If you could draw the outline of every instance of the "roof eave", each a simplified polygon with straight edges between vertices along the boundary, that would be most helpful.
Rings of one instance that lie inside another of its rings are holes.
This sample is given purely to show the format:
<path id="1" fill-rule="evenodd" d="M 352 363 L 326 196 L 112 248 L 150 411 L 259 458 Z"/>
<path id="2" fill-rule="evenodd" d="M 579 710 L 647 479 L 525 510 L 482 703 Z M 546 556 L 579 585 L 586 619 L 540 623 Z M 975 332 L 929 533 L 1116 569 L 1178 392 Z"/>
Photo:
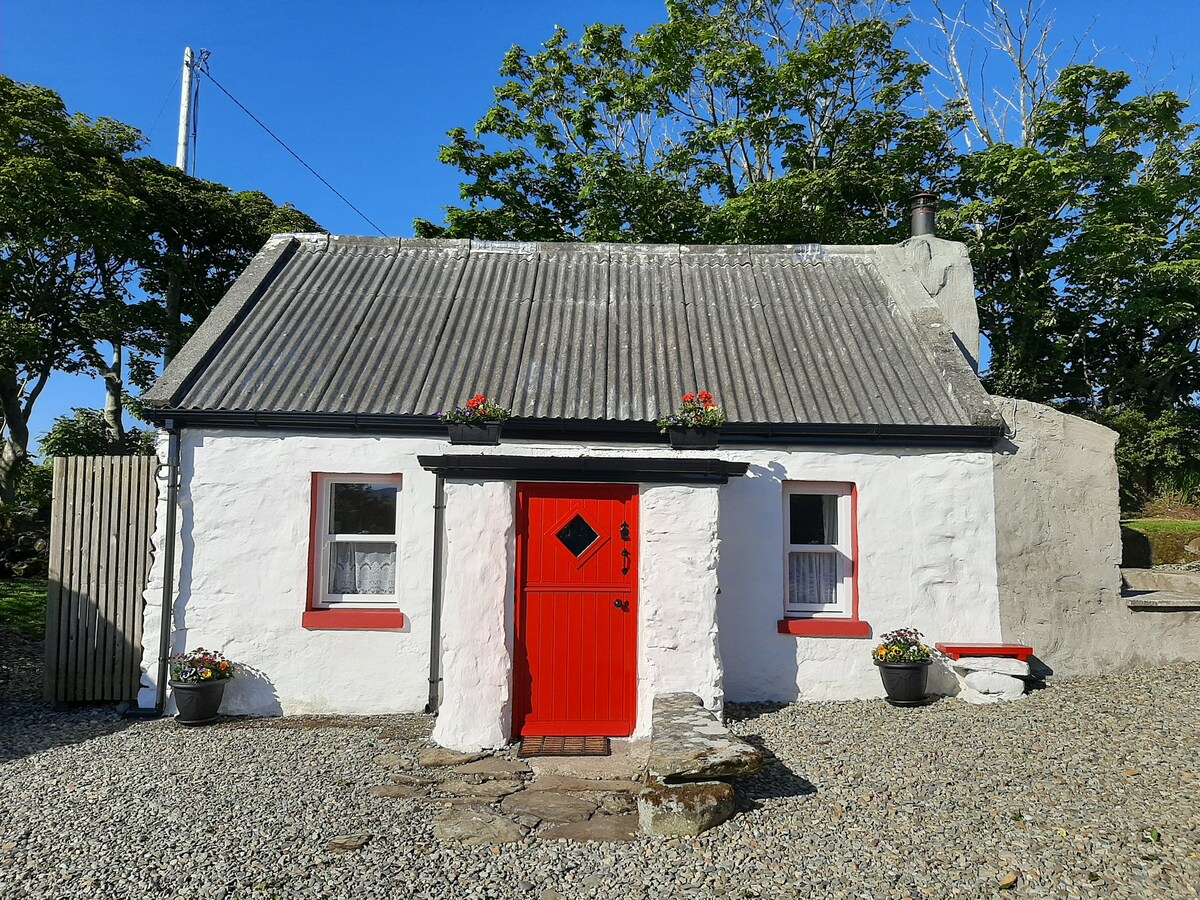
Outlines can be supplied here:
<path id="1" fill-rule="evenodd" d="M 971 446 L 990 445 L 1004 435 L 1003 425 L 786 423 L 729 423 L 721 429 L 721 445 L 840 444 L 906 446 L 933 445 Z M 194 428 L 337 432 L 342 433 L 391 434 L 445 438 L 447 427 L 434 416 L 287 411 L 280 412 L 191 409 L 160 407 L 145 409 L 147 420 L 160 425 L 171 419 L 175 427 Z M 653 422 L 519 418 L 506 421 L 503 434 L 510 439 L 610 443 L 661 443 L 664 439 Z"/>

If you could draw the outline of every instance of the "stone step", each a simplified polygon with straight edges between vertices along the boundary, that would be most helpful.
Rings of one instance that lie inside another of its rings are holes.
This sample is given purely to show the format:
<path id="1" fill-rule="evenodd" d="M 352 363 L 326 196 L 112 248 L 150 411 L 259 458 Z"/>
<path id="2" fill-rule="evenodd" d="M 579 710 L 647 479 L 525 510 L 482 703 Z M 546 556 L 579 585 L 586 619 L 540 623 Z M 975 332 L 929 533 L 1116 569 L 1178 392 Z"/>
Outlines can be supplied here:
<path id="1" fill-rule="evenodd" d="M 1121 573 L 1124 584 L 1129 591 L 1138 592 L 1168 592 L 1172 593 L 1200 595 L 1200 572 L 1192 572 L 1137 568 L 1122 568 Z"/>
<path id="2" fill-rule="evenodd" d="M 1131 610 L 1140 611 L 1189 611 L 1200 610 L 1200 594 L 1194 593 L 1182 593 L 1166 591 L 1127 591 L 1122 594 L 1122 598 Z"/>
<path id="3" fill-rule="evenodd" d="M 651 745 L 647 768 L 651 777 L 660 781 L 700 781 L 752 774 L 759 771 L 763 763 L 762 752 L 731 734 L 712 712 L 707 710 L 698 696 L 691 693 L 673 693 L 656 696 L 653 704 Z"/>

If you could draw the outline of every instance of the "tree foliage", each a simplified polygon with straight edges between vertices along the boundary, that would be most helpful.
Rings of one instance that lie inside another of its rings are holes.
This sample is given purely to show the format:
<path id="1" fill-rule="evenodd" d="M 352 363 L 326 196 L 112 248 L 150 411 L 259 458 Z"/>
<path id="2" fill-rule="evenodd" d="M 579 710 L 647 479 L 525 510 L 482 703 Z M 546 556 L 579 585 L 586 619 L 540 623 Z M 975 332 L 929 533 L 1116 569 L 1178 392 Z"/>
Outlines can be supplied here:
<path id="1" fill-rule="evenodd" d="M 737 243 L 890 242 L 907 237 L 906 200 L 917 189 L 931 189 L 943 198 L 942 235 L 969 243 L 976 274 L 982 329 L 992 352 L 985 382 L 997 393 L 1051 403 L 1121 425 L 1132 453 L 1136 418 L 1154 434 L 1175 434 L 1174 416 L 1193 423 L 1200 391 L 1200 199 L 1195 126 L 1188 103 L 1168 90 L 1134 91 L 1129 74 L 1075 62 L 1077 49 L 1052 36 L 1052 19 L 1032 0 L 985 0 L 960 5 L 931 0 L 929 21 L 911 20 L 908 0 L 669 0 L 666 21 L 634 36 L 619 26 L 593 24 L 574 40 L 560 28 L 535 53 L 516 46 L 505 56 L 491 107 L 473 129 L 454 129 L 439 158 L 462 171 L 462 206 L 447 208 L 444 225 L 417 220 L 420 234 L 495 239 Z M 1172 462 L 1144 447 L 1124 467 L 1129 497 L 1146 495 L 1145 477 L 1175 484 L 1188 470 L 1200 478 L 1200 457 L 1184 455 Z"/>
<path id="2" fill-rule="evenodd" d="M 122 442 L 128 381 L 142 388 L 153 378 L 156 362 L 168 342 L 182 340 L 204 317 L 273 230 L 318 230 L 311 219 L 291 207 L 278 207 L 260 192 L 233 193 L 221 185 L 192 178 L 137 154 L 144 140 L 137 130 L 110 119 L 71 115 L 55 92 L 0 76 L 0 287 L 5 299 L 0 311 L 0 500 L 12 500 L 29 451 L 28 420 L 50 376 L 57 371 L 95 375 L 104 384 L 104 419 L 114 447 Z M 174 273 L 180 281 L 185 317 L 183 325 L 172 324 L 165 313 L 166 284 Z"/>
<path id="3" fill-rule="evenodd" d="M 891 240 L 914 184 L 944 185 L 952 158 L 945 113 L 923 109 L 916 101 L 927 69 L 895 44 L 897 23 L 876 17 L 857 17 L 849 6 L 798 3 L 789 7 L 764 0 L 671 0 L 667 21 L 631 38 L 621 26 L 592 25 L 574 42 L 561 28 L 534 54 L 516 46 L 505 56 L 493 104 L 472 132 L 455 128 L 439 158 L 463 171 L 462 196 L 467 206 L 448 208 L 444 227 L 417 220 L 419 234 L 526 240 L 698 241 L 733 242 Z"/>

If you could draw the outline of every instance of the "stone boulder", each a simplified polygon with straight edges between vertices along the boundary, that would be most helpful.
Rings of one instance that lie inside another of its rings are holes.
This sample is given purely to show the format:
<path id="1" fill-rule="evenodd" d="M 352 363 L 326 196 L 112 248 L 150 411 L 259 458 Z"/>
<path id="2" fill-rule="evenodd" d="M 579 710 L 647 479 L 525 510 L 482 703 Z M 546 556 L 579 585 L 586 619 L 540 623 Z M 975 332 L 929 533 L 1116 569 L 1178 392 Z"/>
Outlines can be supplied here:
<path id="1" fill-rule="evenodd" d="M 1010 657 L 964 657 L 950 662 L 952 668 L 966 672 L 980 672 L 997 673 L 1020 678 L 1030 676 L 1030 666 L 1028 662 L 1024 662 Z"/>
<path id="2" fill-rule="evenodd" d="M 735 795 L 732 786 L 722 781 L 702 781 L 679 784 L 652 783 L 639 793 L 637 802 L 640 827 L 645 834 L 660 836 L 695 836 L 729 819 L 735 811 Z"/>

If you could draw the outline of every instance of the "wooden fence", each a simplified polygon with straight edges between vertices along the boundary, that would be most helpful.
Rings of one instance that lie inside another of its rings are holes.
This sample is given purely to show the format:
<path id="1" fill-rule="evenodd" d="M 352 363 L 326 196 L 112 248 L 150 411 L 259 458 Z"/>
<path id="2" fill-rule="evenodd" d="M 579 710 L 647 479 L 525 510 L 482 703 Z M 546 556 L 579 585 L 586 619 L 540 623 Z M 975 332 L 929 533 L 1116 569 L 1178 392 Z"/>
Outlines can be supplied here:
<path id="1" fill-rule="evenodd" d="M 151 557 L 156 504 L 158 460 L 153 457 L 55 457 L 54 468 L 46 643 L 45 698 L 54 701 L 115 701 L 135 699 L 139 687 L 143 598 Z"/>

